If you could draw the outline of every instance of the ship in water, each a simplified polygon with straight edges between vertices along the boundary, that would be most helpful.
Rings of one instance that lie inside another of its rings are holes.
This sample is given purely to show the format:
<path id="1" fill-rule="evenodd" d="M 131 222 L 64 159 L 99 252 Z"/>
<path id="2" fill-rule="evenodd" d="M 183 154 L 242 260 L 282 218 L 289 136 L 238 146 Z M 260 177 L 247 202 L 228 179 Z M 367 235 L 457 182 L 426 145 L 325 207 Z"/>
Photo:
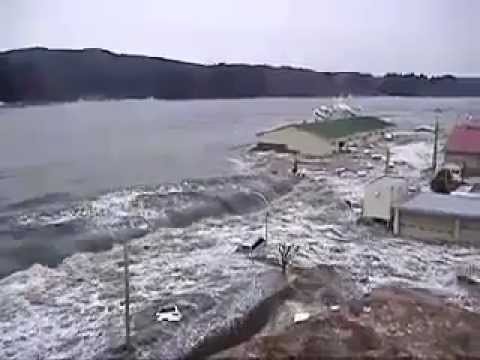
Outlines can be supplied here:
<path id="1" fill-rule="evenodd" d="M 347 103 L 347 98 L 338 98 L 330 105 L 322 105 L 313 109 L 313 119 L 315 122 L 330 121 L 347 118 L 355 117 L 361 115 L 361 108 L 353 106 Z"/>

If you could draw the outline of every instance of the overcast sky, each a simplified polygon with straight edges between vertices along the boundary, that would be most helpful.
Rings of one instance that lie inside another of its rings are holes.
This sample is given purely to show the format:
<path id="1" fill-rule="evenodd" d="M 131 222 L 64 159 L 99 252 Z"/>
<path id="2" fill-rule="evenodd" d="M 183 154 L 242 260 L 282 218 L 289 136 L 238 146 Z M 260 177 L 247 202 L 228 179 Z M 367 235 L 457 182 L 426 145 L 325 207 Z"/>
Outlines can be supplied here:
<path id="1" fill-rule="evenodd" d="M 428 74 L 480 75 L 480 1 L 476 0 L 150 0 L 0 0 L 0 50 L 24 47 L 39 46 L 55 48 L 72 48 L 99 47 L 118 52 L 152 55 L 203 63 L 230 62 L 281 64 L 307 67 L 322 71 L 359 71 L 379 74 L 387 72 L 422 72 Z"/>

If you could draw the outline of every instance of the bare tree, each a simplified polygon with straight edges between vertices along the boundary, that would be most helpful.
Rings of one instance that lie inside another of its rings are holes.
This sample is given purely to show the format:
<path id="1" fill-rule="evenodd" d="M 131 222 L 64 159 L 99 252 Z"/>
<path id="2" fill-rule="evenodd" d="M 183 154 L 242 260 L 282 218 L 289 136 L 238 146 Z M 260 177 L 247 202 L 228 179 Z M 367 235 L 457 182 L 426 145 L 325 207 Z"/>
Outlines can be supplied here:
<path id="1" fill-rule="evenodd" d="M 282 273 L 285 274 L 287 269 L 287 267 L 291 262 L 293 258 L 299 250 L 299 246 L 294 245 L 292 244 L 288 244 L 283 243 L 279 244 L 278 249 L 280 257 L 280 264 L 282 268 Z"/>

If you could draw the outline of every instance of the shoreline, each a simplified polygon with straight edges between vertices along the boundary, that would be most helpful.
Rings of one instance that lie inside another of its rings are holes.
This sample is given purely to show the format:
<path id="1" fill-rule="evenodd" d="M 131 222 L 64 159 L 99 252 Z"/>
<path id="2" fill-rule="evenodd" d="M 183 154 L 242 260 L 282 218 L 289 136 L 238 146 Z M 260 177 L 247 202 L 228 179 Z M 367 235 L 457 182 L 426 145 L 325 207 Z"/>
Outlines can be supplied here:
<path id="1" fill-rule="evenodd" d="M 12 101 L 14 102 L 0 100 L 0 109 L 14 109 L 28 107 L 40 106 L 59 105 L 74 104 L 84 102 L 93 102 L 98 103 L 120 101 L 149 101 L 180 102 L 203 101 L 221 101 L 262 100 L 303 99 L 329 99 L 344 98 L 344 95 L 297 95 L 288 95 L 270 96 L 272 95 L 258 96 L 230 97 L 203 97 L 181 98 L 159 98 L 150 96 L 146 97 L 133 97 L 91 98 L 80 98 L 69 100 L 56 100 L 34 101 Z M 402 99 L 479 99 L 480 95 L 399 95 L 377 94 L 369 95 L 348 95 L 348 99 L 363 99 L 368 98 L 377 99 L 381 98 Z"/>

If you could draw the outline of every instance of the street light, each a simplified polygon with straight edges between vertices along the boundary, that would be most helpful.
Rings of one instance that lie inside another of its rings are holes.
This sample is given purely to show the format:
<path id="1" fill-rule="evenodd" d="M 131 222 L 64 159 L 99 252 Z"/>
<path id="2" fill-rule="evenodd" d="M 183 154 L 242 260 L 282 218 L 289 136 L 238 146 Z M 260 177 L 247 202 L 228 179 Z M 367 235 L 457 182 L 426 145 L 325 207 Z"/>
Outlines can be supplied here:
<path id="1" fill-rule="evenodd" d="M 438 117 L 439 119 L 439 114 L 442 114 L 442 110 L 440 108 L 436 108 L 434 109 L 435 117 L 434 140 L 433 148 L 432 161 L 432 167 L 434 174 L 435 174 L 437 166 L 438 146 L 438 140 L 439 124 Z"/>
<path id="2" fill-rule="evenodd" d="M 253 195 L 255 195 L 262 199 L 266 206 L 265 219 L 265 240 L 267 243 L 268 233 L 268 219 L 270 204 L 267 198 L 261 193 L 257 191 L 251 191 L 249 192 Z"/>

